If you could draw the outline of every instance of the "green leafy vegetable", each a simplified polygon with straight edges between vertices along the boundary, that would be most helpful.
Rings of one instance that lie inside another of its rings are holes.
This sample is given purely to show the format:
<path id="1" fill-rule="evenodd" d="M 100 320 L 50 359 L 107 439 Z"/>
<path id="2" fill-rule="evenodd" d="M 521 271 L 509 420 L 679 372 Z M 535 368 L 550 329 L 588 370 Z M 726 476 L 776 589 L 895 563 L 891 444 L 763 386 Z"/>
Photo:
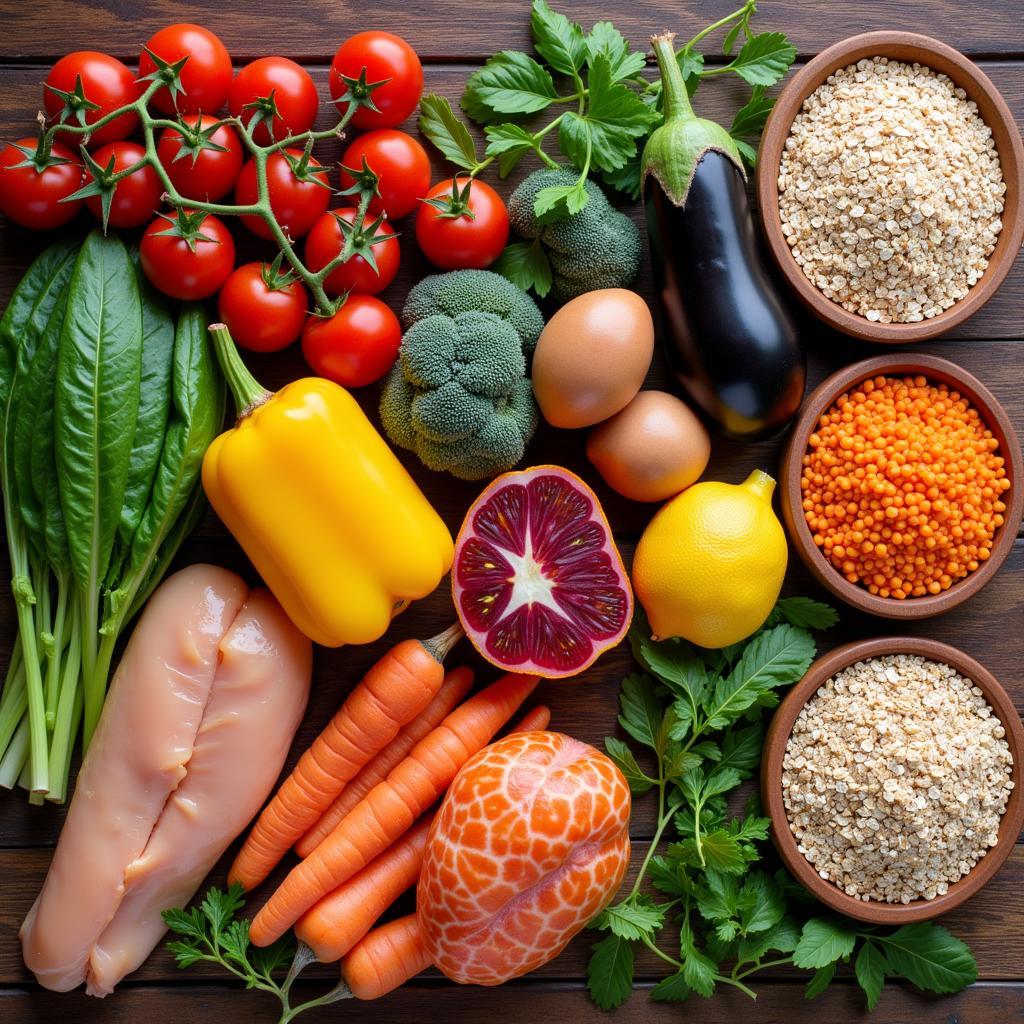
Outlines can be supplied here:
<path id="1" fill-rule="evenodd" d="M 643 671 L 627 675 L 621 686 L 619 723 L 626 734 L 656 760 L 655 771 L 643 767 L 628 743 L 612 736 L 604 744 L 636 795 L 650 791 L 657 802 L 657 825 L 631 890 L 597 918 L 592 927 L 609 932 L 595 947 L 586 975 L 593 1000 L 604 1010 L 621 1004 L 631 992 L 635 946 L 644 945 L 674 969 L 650 994 L 655 1001 L 682 1001 L 694 994 L 709 998 L 721 984 L 755 996 L 747 981 L 760 971 L 786 964 L 813 972 L 805 990 L 810 999 L 828 988 L 839 964 L 854 959 L 856 976 L 871 1009 L 877 1004 L 886 977 L 901 976 L 927 992 L 956 992 L 976 979 L 976 966 L 967 946 L 933 923 L 907 926 L 890 933 L 825 913 L 812 897 L 781 870 L 773 873 L 762 866 L 770 824 L 753 797 L 739 814 L 729 808 L 738 787 L 757 774 L 764 734 L 763 711 L 778 700 L 778 691 L 802 678 L 816 651 L 810 628 L 826 629 L 838 620 L 833 608 L 807 598 L 780 599 L 762 628 L 745 641 L 721 651 L 704 651 L 680 640 L 652 641 L 640 615 L 629 633 L 633 652 Z M 673 948 L 673 928 L 678 928 L 678 956 Z"/>

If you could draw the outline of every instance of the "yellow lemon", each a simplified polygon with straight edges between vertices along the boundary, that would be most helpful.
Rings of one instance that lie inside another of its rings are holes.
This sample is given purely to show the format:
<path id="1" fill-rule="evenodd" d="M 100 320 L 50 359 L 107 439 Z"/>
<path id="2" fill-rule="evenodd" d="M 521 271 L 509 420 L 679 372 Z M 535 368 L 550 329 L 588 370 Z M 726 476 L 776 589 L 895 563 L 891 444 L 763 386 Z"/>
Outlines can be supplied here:
<path id="1" fill-rule="evenodd" d="M 745 639 L 764 622 L 779 595 L 787 563 L 787 546 L 784 531 L 770 504 L 776 480 L 757 469 L 740 485 L 712 482 L 695 484 L 664 505 L 645 529 L 635 553 L 633 571 L 634 590 L 647 615 L 655 639 L 679 636 L 703 647 L 720 648 Z"/>

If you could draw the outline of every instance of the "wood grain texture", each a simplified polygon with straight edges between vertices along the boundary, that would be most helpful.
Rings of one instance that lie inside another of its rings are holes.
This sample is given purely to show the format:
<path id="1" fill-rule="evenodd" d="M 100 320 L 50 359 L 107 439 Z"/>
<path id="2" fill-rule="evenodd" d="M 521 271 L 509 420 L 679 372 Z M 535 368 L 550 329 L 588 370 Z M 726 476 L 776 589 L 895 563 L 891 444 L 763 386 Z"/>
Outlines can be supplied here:
<path id="1" fill-rule="evenodd" d="M 309 65 L 322 95 L 326 97 L 326 68 L 337 42 L 362 28 L 381 27 L 404 34 L 425 57 L 426 86 L 456 102 L 473 64 L 499 49 L 529 47 L 527 0 L 488 0 L 474 7 L 453 0 L 358 3 L 353 0 L 314 0 L 277 9 L 263 2 L 226 5 L 211 0 L 132 2 L 125 0 L 0 0 L 0 125 L 4 139 L 31 133 L 46 68 L 56 56 L 75 48 L 105 48 L 134 64 L 141 43 L 160 26 L 181 19 L 207 24 L 221 35 L 238 61 L 277 51 Z M 65 813 L 60 807 L 29 808 L 22 793 L 0 794 L 0 1022 L 18 1024 L 166 1021 L 180 1024 L 277 1020 L 274 1001 L 223 983 L 224 974 L 199 968 L 181 974 L 160 951 L 116 995 L 102 1003 L 77 994 L 59 997 L 36 989 L 21 963 L 16 931 L 40 886 Z M 864 1018 L 863 999 L 848 978 L 812 1005 L 804 1002 L 802 985 L 784 972 L 761 985 L 756 1005 L 732 991 L 677 1007 L 650 1003 L 643 988 L 612 1019 L 592 1008 L 582 985 L 591 936 L 583 935 L 560 958 L 529 979 L 495 990 L 459 989 L 429 975 L 377 1005 L 350 1004 L 311 1013 L 304 1021 L 492 1022 L 496 1020 L 659 1021 L 719 1022 L 741 1014 L 752 1022 L 853 1021 Z M 757 17 L 760 29 L 784 28 L 806 59 L 843 36 L 872 29 L 902 27 L 938 36 L 977 58 L 1005 97 L 1019 127 L 1024 126 L 1024 17 L 1018 0 L 987 0 L 967 6 L 958 0 L 769 0 Z M 1024 1019 L 1024 844 L 1018 843 L 1004 868 L 976 898 L 944 919 L 976 951 L 983 983 L 952 999 L 936 1001 L 894 984 L 886 991 L 875 1020 L 905 1024 L 998 1024 Z M 1024 532 L 993 583 L 948 616 L 899 626 L 902 631 L 951 643 L 981 660 L 1004 684 L 1024 712 Z M 914 349 L 953 359 L 989 386 L 1024 435 L 1024 257 L 1020 257 L 996 299 L 947 339 Z M 403 638 L 436 634 L 453 620 L 450 596 L 445 586 L 397 620 L 386 641 L 367 647 L 317 651 L 314 696 L 293 748 L 289 768 L 386 646 Z M 614 728 L 618 682 L 633 667 L 624 648 L 603 657 L 579 683 L 545 684 L 534 699 L 551 705 L 554 727 L 596 744 Z M 707 0 L 685 5 L 666 0 L 608 6 L 588 0 L 559 0 L 554 6 L 587 24 L 608 16 L 639 46 L 654 28 L 672 27 L 685 37 L 737 6 L 736 0 Z M 606 488 L 583 455 L 581 433 L 542 428 L 530 449 L 529 462 L 558 462 L 580 473 L 598 490 L 628 565 L 636 540 L 655 508 L 628 502 Z M 810 387 L 842 365 L 877 353 L 876 348 L 834 335 L 805 317 Z M 256 582 L 244 556 L 210 512 L 180 552 L 177 567 L 203 560 L 229 566 Z M 777 467 L 781 438 L 750 445 L 716 440 L 707 477 L 738 481 L 756 466 Z M 427 471 L 405 452 L 399 455 L 454 531 L 480 487 Z M 47 238 L 0 223 L 0 307 L 20 274 Z M 397 310 L 412 282 L 429 272 L 404 222 L 402 270 L 383 298 Z M 893 632 L 883 621 L 843 608 L 841 624 L 822 638 L 822 651 L 844 641 Z M 253 371 L 272 388 L 308 372 L 298 351 L 250 359 Z M 697 108 L 709 116 L 730 120 L 740 91 L 721 78 L 702 87 Z M 784 592 L 826 598 L 793 554 Z M 15 635 L 11 602 L 0 596 L 0 669 Z M 636 840 L 651 835 L 653 801 L 639 799 L 631 827 Z M 495 675 L 461 644 L 450 662 L 471 661 L 485 683 Z M 660 353 L 653 364 L 646 386 L 671 387 Z M 637 961 L 640 978 L 660 977 L 661 963 L 645 953 Z M 269 250 L 238 232 L 241 255 L 257 259 Z M 636 289 L 651 300 L 651 275 L 645 259 Z M 358 395 L 373 416 L 377 388 Z M 450 172 L 431 151 L 435 179 Z M 324 159 L 340 157 L 341 143 L 323 147 Z M 318 126 L 328 126 L 334 108 L 322 106 Z M 310 968 L 310 977 L 331 978 L 333 968 Z M 227 856 L 210 878 L 223 882 Z M 0 580 L 7 577 L 6 555 L 0 551 Z M 303 994 L 316 995 L 321 988 L 300 982 Z M 501 187 L 506 192 L 528 167 Z"/>

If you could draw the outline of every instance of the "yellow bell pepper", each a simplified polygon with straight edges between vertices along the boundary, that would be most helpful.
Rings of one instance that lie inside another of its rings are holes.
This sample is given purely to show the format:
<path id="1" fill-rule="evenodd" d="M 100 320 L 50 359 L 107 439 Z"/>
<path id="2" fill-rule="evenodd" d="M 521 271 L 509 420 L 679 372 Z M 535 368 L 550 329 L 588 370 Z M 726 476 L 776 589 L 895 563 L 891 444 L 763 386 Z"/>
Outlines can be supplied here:
<path id="1" fill-rule="evenodd" d="M 220 435 L 206 451 L 202 468 L 203 485 L 210 502 L 296 625 L 315 642 L 329 647 L 374 641 L 384 634 L 392 618 L 414 600 L 432 593 L 453 564 L 453 543 L 449 530 L 351 395 L 339 385 L 321 378 L 299 379 L 271 395 L 246 370 L 224 325 L 211 327 L 219 359 L 240 411 L 235 427 Z"/>

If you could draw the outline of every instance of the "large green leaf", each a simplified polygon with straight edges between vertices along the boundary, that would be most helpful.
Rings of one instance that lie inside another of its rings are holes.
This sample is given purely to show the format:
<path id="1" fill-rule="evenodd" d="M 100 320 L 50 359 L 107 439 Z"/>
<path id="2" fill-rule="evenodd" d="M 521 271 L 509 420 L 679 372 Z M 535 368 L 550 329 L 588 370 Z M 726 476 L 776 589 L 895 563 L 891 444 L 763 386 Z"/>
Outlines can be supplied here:
<path id="1" fill-rule="evenodd" d="M 122 509 L 139 407 L 142 340 L 141 304 L 135 269 L 121 240 L 93 231 L 82 244 L 69 285 L 67 310 L 61 334 L 57 367 L 55 399 L 57 462 L 72 572 L 80 589 L 93 594 L 102 583 L 108 567 Z"/>
<path id="2" fill-rule="evenodd" d="M 170 537 L 175 537 L 174 551 L 184 538 L 174 527 L 192 498 L 198 482 L 203 456 L 224 422 L 225 391 L 208 334 L 205 313 L 200 305 L 187 305 L 180 313 L 175 334 L 173 369 L 172 411 L 148 502 L 135 533 L 125 575 L 110 597 L 104 630 L 119 629 L 135 600 L 137 593 L 150 578 L 155 563 L 162 560 L 165 567 L 174 554 L 164 546 Z"/>

